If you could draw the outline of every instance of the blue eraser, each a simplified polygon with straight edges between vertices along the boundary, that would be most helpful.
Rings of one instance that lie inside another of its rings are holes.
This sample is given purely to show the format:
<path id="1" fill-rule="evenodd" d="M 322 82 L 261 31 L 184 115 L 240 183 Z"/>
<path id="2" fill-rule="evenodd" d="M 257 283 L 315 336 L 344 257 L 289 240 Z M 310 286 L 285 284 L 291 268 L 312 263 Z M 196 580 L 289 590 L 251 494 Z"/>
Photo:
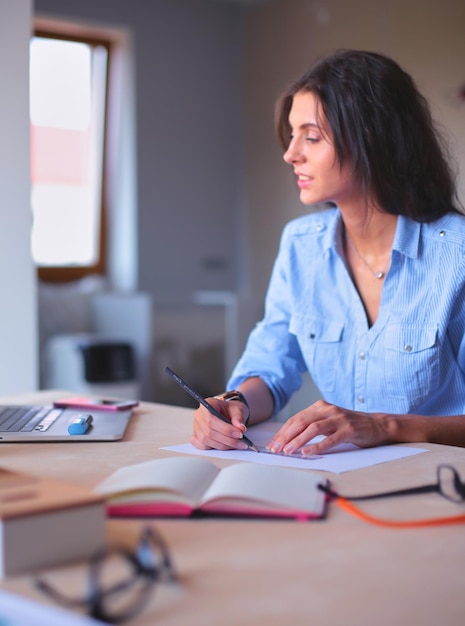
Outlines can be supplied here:
<path id="1" fill-rule="evenodd" d="M 84 416 L 78 416 L 69 424 L 68 429 L 68 433 L 72 435 L 84 435 L 89 429 L 92 422 L 92 415 L 86 415 Z"/>

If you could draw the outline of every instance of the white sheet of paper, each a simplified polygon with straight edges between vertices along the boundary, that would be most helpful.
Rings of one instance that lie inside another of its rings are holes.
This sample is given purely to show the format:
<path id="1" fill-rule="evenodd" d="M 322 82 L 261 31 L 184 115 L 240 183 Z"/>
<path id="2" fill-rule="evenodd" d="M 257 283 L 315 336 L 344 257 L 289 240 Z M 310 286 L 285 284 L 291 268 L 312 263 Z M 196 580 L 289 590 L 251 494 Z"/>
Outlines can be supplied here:
<path id="1" fill-rule="evenodd" d="M 270 454 L 262 452 L 258 453 L 248 450 L 230 450 L 226 451 L 210 450 L 201 450 L 188 443 L 172 446 L 166 446 L 161 449 L 177 452 L 208 457 L 251 462 L 268 465 L 274 465 L 302 469 L 308 469 L 338 473 L 364 468 L 377 464 L 400 459 L 428 451 L 421 448 L 404 447 L 399 445 L 388 445 L 362 449 L 352 444 L 343 444 L 336 446 L 328 452 L 322 455 L 306 458 L 295 456 Z M 278 422 L 264 422 L 266 423 L 250 427 L 247 431 L 247 436 L 259 449 L 263 448 L 282 424 Z"/>

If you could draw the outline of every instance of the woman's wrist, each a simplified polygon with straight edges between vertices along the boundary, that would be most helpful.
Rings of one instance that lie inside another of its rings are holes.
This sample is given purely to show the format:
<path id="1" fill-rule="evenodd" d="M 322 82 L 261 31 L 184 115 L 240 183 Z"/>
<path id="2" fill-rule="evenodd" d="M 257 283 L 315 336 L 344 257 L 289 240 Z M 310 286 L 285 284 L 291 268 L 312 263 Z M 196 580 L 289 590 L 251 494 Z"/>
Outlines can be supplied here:
<path id="1" fill-rule="evenodd" d="M 247 416 L 245 422 L 245 426 L 248 426 L 249 421 L 250 417 L 250 408 L 246 398 L 240 391 L 236 390 L 231 390 L 222 393 L 215 396 L 216 399 L 219 399 L 227 402 L 232 401 L 238 401 L 245 405 L 248 411 Z"/>
<path id="2" fill-rule="evenodd" d="M 427 429 L 428 423 L 423 416 L 404 414 L 385 414 L 386 426 L 386 430 L 388 434 L 388 441 L 395 443 L 408 443 L 422 441 L 428 441 Z"/>

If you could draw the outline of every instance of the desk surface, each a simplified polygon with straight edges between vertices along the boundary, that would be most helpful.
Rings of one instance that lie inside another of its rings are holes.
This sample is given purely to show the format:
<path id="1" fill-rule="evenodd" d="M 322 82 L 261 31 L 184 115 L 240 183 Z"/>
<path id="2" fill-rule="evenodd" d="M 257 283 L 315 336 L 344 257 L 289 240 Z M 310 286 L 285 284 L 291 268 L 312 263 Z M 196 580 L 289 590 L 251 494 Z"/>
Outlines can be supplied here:
<path id="1" fill-rule="evenodd" d="M 465 600 L 463 590 L 465 571 L 465 528 L 464 524 L 418 529 L 390 529 L 364 523 L 331 504 L 327 520 L 312 522 L 241 520 L 111 520 L 107 522 L 109 541 L 134 545 L 142 525 L 153 524 L 161 531 L 168 543 L 182 582 L 178 587 L 158 586 L 147 608 L 130 625 L 202 626 L 266 624 L 280 626 L 288 621 L 298 625 L 391 626 L 395 623 L 406 624 L 461 626 L 465 623 Z M 84 443 L 0 444 L 1 466 L 64 480 L 92 487 L 119 467 L 157 457 L 174 454 L 159 447 L 188 442 L 192 418 L 192 410 L 143 402 L 135 413 L 123 441 L 107 443 Z M 465 478 L 465 449 L 431 444 L 420 444 L 429 452 L 404 459 L 338 475 L 327 474 L 334 487 L 344 493 L 366 493 L 434 482 L 437 465 L 442 462 L 453 464 Z M 396 498 L 363 503 L 363 508 L 372 514 L 392 519 L 410 519 L 446 516 L 465 512 L 465 506 L 451 504 L 435 493 L 406 498 Z M 46 602 L 45 598 L 32 589 L 30 576 L 3 580 L 0 587 Z M 57 393 L 43 392 L 19 397 L 1 397 L 1 401 L 50 401 Z M 73 588 L 76 568 L 65 568 L 59 575 Z M 216 460 L 220 466 L 228 461 Z"/>

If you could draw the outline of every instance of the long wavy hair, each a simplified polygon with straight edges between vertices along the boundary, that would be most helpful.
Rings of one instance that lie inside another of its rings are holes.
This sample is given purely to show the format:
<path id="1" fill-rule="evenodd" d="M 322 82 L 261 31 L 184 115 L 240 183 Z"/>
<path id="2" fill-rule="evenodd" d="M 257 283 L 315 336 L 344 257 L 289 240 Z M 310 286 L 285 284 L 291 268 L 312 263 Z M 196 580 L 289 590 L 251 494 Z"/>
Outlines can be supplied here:
<path id="1" fill-rule="evenodd" d="M 433 121 L 429 105 L 426 99 L 418 90 L 412 78 L 392 59 L 378 53 L 352 50 L 340 50 L 335 53 L 319 60 L 299 79 L 284 92 L 276 104 L 276 133 L 284 151 L 289 145 L 291 131 L 288 119 L 294 95 L 300 92 L 312 92 L 318 99 L 320 122 L 322 114 L 329 125 L 338 163 L 341 167 L 347 163 L 351 164 L 355 181 L 369 199 L 373 199 L 382 210 L 394 215 L 404 215 L 420 222 L 431 222 L 449 212 L 462 212 L 456 191 L 455 178 L 451 168 L 447 144 Z"/>

